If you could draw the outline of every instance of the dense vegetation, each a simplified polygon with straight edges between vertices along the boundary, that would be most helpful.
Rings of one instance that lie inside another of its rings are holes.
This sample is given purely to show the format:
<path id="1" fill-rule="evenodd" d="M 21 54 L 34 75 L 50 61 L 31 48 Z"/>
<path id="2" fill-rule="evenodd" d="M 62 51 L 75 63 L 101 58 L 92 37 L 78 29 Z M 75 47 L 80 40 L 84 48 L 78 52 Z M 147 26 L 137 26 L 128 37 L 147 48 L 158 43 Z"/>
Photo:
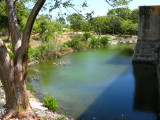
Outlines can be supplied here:
<path id="1" fill-rule="evenodd" d="M 88 14 L 84 16 L 84 15 L 77 13 L 72 14 L 67 16 L 66 18 L 62 17 L 59 18 L 55 20 L 53 20 L 50 16 L 46 15 L 39 15 L 36 20 L 34 24 L 32 34 L 38 34 L 39 38 L 37 39 L 41 39 L 43 42 L 46 41 L 54 40 L 56 35 L 61 33 L 65 31 L 72 31 L 76 32 L 80 31 L 87 32 L 94 32 L 101 35 L 102 34 L 125 34 L 136 35 L 138 30 L 138 11 L 137 9 L 133 10 L 131 10 L 128 8 L 115 8 L 117 9 L 112 9 L 107 12 L 106 11 L 106 16 L 103 16 L 93 17 L 93 13 Z M 17 3 L 19 8 L 17 9 L 19 9 L 17 13 L 20 30 L 23 31 L 30 10 L 24 6 L 25 5 L 21 3 Z M 5 34 L 9 36 L 10 36 L 8 24 L 7 19 L 8 19 L 5 10 L 3 3 L 0 3 L 1 8 L 0 13 L 0 20 L 2 24 L 0 26 L 0 30 L 1 34 Z M 25 9 L 22 12 L 21 9 Z"/>
<path id="2" fill-rule="evenodd" d="M 138 9 L 132 10 L 128 8 L 115 8 L 117 9 L 112 9 L 107 12 L 105 17 L 103 16 L 93 17 L 93 13 L 88 13 L 85 17 L 81 14 L 76 13 L 69 15 L 66 18 L 62 17 L 57 18 L 59 19 L 53 20 L 50 16 L 46 15 L 39 15 L 36 20 L 33 27 L 32 34 L 34 40 L 42 41 L 41 42 L 42 44 L 37 47 L 33 49 L 32 45 L 29 48 L 28 54 L 29 58 L 30 61 L 42 59 L 44 59 L 47 57 L 57 53 L 57 51 L 63 51 L 66 49 L 71 48 L 76 51 L 78 51 L 93 48 L 104 46 L 108 44 L 109 37 L 101 37 L 101 35 L 108 34 L 127 34 L 132 35 L 137 34 L 138 28 Z M 4 4 L 3 2 L 0 4 L 2 7 L 0 14 L 0 21 L 4 24 L 0 24 L 0 30 L 1 36 L 9 36 L 6 38 L 4 38 L 9 40 L 10 36 L 10 31 L 8 25 L 7 18 L 8 20 L 5 10 Z M 23 3 L 17 2 L 19 9 L 17 12 L 20 30 L 23 31 L 25 25 L 27 20 L 27 16 L 28 16 L 30 10 L 28 8 L 27 9 Z M 79 32 L 83 32 L 82 34 L 78 34 L 78 33 L 73 36 L 71 41 L 69 41 L 56 47 L 56 37 L 60 35 L 64 32 L 71 32 L 69 31 Z M 8 44 L 8 48 L 10 49 L 10 54 L 11 58 L 15 58 L 12 52 L 12 46 Z M 25 9 L 22 12 L 21 9 Z M 70 24 L 65 24 L 68 23 Z"/>
<path id="3" fill-rule="evenodd" d="M 137 34 L 138 28 L 138 10 L 136 9 L 131 11 L 129 8 L 115 8 L 117 9 L 113 9 L 109 10 L 109 11 L 106 16 L 91 17 L 93 16 L 90 13 L 89 15 L 91 16 L 86 16 L 86 19 L 83 15 L 79 14 L 75 14 L 77 13 L 68 16 L 67 19 L 69 22 L 73 31 L 81 31 L 88 32 L 93 31 L 99 34 Z"/>

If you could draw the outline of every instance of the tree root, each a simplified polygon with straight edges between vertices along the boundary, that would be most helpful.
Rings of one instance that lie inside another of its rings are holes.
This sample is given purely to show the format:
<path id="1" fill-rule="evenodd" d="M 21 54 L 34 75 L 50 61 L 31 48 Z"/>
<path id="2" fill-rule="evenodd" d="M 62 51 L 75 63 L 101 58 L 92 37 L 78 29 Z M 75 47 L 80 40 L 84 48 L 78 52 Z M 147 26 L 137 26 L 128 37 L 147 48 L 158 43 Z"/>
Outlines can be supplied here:
<path id="1" fill-rule="evenodd" d="M 2 120 L 9 120 L 15 118 L 27 120 L 40 120 L 40 116 L 39 118 L 32 110 L 30 111 L 20 112 L 16 112 L 12 110 L 8 111 L 10 112 L 5 112 L 7 113 L 3 115 Z"/>

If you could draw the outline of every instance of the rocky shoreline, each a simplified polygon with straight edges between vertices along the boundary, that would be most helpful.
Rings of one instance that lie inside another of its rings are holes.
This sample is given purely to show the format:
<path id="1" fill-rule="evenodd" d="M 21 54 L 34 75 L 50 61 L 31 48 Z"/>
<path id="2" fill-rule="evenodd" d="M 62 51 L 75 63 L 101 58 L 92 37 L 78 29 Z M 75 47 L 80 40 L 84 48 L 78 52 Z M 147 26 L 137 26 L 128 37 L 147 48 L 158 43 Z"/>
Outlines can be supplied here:
<path id="1" fill-rule="evenodd" d="M 29 97 L 29 100 L 30 104 L 35 112 L 41 119 L 42 120 L 73 120 L 71 119 L 70 119 L 65 116 L 61 114 L 55 113 L 57 112 L 53 112 L 49 110 L 47 109 L 49 108 L 44 107 L 43 103 L 42 103 L 36 98 L 34 96 L 30 91 L 26 91 L 29 93 L 27 93 Z M 6 112 L 5 103 L 6 105 L 5 100 L 5 94 L 3 88 L 2 90 L 2 85 L 0 82 L 0 120 L 1 118 L 5 113 Z M 13 120 L 20 120 L 18 119 L 14 118 L 16 119 L 10 119 Z M 26 119 L 21 119 L 24 120 Z"/>
<path id="2" fill-rule="evenodd" d="M 109 45 L 113 45 L 124 44 L 135 44 L 137 42 L 138 36 L 134 35 L 130 36 L 126 36 L 112 35 L 108 35 L 109 39 Z"/>

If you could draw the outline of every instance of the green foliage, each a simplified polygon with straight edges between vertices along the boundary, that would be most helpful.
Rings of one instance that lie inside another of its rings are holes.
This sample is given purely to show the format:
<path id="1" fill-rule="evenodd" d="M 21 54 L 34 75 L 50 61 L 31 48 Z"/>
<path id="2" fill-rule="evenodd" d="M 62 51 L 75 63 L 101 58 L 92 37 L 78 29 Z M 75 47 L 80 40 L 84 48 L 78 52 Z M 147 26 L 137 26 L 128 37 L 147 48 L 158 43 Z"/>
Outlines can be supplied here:
<path id="1" fill-rule="evenodd" d="M 102 38 L 98 39 L 91 35 L 91 33 L 85 33 L 83 34 L 77 34 L 74 36 L 73 36 L 72 40 L 65 43 L 61 46 L 61 48 L 65 48 L 69 47 L 75 50 L 79 50 L 78 51 L 86 49 L 99 47 L 104 46 L 106 46 L 108 44 L 108 40 L 109 38 L 105 36 L 106 37 L 100 37 Z"/>
<path id="2" fill-rule="evenodd" d="M 68 48 L 68 45 L 65 43 L 64 43 L 60 46 L 60 50 L 64 50 Z"/>
<path id="3" fill-rule="evenodd" d="M 77 40 L 81 41 L 83 39 L 83 35 L 81 34 L 75 34 L 72 38 L 72 40 Z"/>
<path id="4" fill-rule="evenodd" d="M 130 9 L 126 8 L 118 8 L 114 9 L 111 9 L 107 14 L 107 16 L 101 16 L 95 17 L 88 19 L 87 23 L 88 22 L 90 26 L 90 29 L 88 30 L 92 30 L 99 34 L 99 35 L 104 34 L 127 34 L 125 33 L 130 34 L 137 34 L 138 26 L 138 11 L 137 9 L 132 11 Z M 127 23 L 128 26 L 122 27 L 123 25 L 120 24 L 127 24 L 122 22 L 124 22 L 125 21 L 130 21 L 131 25 Z M 84 28 L 86 29 L 85 26 Z M 128 29 L 130 30 L 125 30 Z"/>
<path id="5" fill-rule="evenodd" d="M 123 31 L 120 31 L 124 34 L 136 34 L 138 31 L 138 24 L 136 23 L 134 23 L 130 20 L 123 20 L 121 26 L 121 30 Z"/>
<path id="6" fill-rule="evenodd" d="M 102 34 L 106 34 L 109 30 L 109 22 L 110 22 L 108 17 L 104 16 L 99 16 L 94 18 L 93 17 L 90 21 L 91 26 L 92 25 L 94 31 L 99 33 Z"/>
<path id="7" fill-rule="evenodd" d="M 83 40 L 87 41 L 88 39 L 92 37 L 91 33 L 87 32 L 83 34 Z"/>
<path id="8" fill-rule="evenodd" d="M 72 41 L 68 41 L 67 44 L 66 42 L 67 46 L 79 51 L 83 49 L 82 44 L 82 42 L 78 40 L 70 40 Z"/>
<path id="9" fill-rule="evenodd" d="M 72 38 L 72 40 L 87 41 L 89 38 L 93 38 L 94 37 L 90 34 L 92 33 L 87 32 L 83 34 L 75 34 Z"/>
<path id="10" fill-rule="evenodd" d="M 109 31 L 110 29 L 109 33 L 116 34 L 121 33 L 121 25 L 123 18 L 120 18 L 122 17 L 111 15 L 113 16 L 109 16 L 109 22 L 110 20 L 109 25 Z"/>
<path id="11" fill-rule="evenodd" d="M 43 55 L 50 51 L 54 50 L 54 45 L 51 43 L 47 43 L 49 44 L 43 44 L 39 46 L 36 48 L 36 52 L 35 53 L 39 54 L 39 52 L 42 56 Z"/>
<path id="12" fill-rule="evenodd" d="M 82 26 L 82 22 L 84 19 L 83 15 L 74 13 L 75 14 L 70 15 L 67 17 L 67 21 L 69 21 L 72 29 L 77 32 L 77 31 L 81 30 Z"/>
<path id="13" fill-rule="evenodd" d="M 62 28 L 66 25 L 60 24 L 62 23 L 57 23 L 57 22 L 50 20 L 52 19 L 47 16 L 42 15 L 38 17 L 35 22 L 33 27 L 33 31 L 36 33 L 39 33 L 41 36 L 47 32 L 49 32 L 51 34 L 52 33 L 53 35 L 54 32 L 58 33 L 62 31 Z"/>
<path id="14" fill-rule="evenodd" d="M 132 0 L 106 0 L 107 3 L 113 7 L 124 6 L 128 5 Z"/>
<path id="15" fill-rule="evenodd" d="M 62 24 L 66 24 L 65 19 L 66 18 L 60 17 L 57 19 L 56 20 L 57 22 Z"/>
<path id="16" fill-rule="evenodd" d="M 130 17 L 130 21 L 131 19 L 133 23 L 138 23 L 139 11 L 138 9 L 135 9 L 131 12 Z"/>
<path id="17" fill-rule="evenodd" d="M 42 44 L 36 48 L 35 49 L 29 48 L 29 52 L 30 50 L 29 54 L 30 54 L 29 60 L 31 61 L 35 60 L 44 59 L 47 55 L 48 54 L 54 51 L 55 50 L 55 46 L 54 43 L 45 43 L 43 44 Z"/>
<path id="18" fill-rule="evenodd" d="M 101 37 L 99 40 L 101 45 L 105 46 L 106 45 L 108 44 L 108 37 L 104 36 L 106 37 Z"/>
<path id="19" fill-rule="evenodd" d="M 95 48 L 100 46 L 100 42 L 99 39 L 92 39 L 89 44 L 90 48 Z"/>
<path id="20" fill-rule="evenodd" d="M 46 42 L 53 41 L 55 38 L 53 33 L 49 32 L 44 32 L 46 33 L 43 33 L 41 38 L 42 42 Z"/>
<path id="21" fill-rule="evenodd" d="M 91 25 L 88 21 L 84 20 L 83 20 L 81 24 L 81 30 L 85 32 L 88 32 L 92 30 L 93 29 Z"/>
<path id="22" fill-rule="evenodd" d="M 29 15 L 29 10 L 25 5 L 23 2 L 19 1 L 17 1 L 16 4 L 17 9 L 16 12 L 18 23 L 21 33 L 24 29 L 27 21 L 27 19 Z"/>
<path id="23" fill-rule="evenodd" d="M 132 11 L 128 8 L 117 8 L 115 9 L 111 9 L 107 14 L 107 16 L 118 16 L 124 19 L 124 20 L 129 19 L 131 12 Z"/>
<path id="24" fill-rule="evenodd" d="M 28 57 L 31 58 L 32 58 L 35 53 L 35 49 L 34 49 L 30 46 L 29 45 L 28 53 Z"/>
<path id="25" fill-rule="evenodd" d="M 48 96 L 44 98 L 44 105 L 47 107 L 49 107 L 47 108 L 53 111 L 56 111 L 58 108 L 59 107 L 57 102 L 56 99 L 55 99 L 52 97 Z"/>
<path id="26" fill-rule="evenodd" d="M 9 51 L 9 55 L 12 60 L 14 59 L 13 49 L 12 44 L 10 44 L 6 47 L 9 49 L 8 53 Z"/>
<path id="27" fill-rule="evenodd" d="M 39 16 L 36 20 L 34 24 L 36 25 L 33 26 L 33 30 L 39 33 L 40 33 L 41 36 L 47 29 L 48 31 L 49 26 L 48 28 L 49 24 L 50 18 L 46 17 L 48 16 L 41 16 L 43 15 Z M 35 27 L 37 28 L 34 28 Z"/>
<path id="28" fill-rule="evenodd" d="M 1 2 L 0 3 L 0 24 L 1 22 L 0 27 L 0 31 L 4 30 L 5 28 L 5 31 L 8 27 L 8 18 L 6 9 L 5 5 L 6 6 L 4 1 L 3 1 Z"/>

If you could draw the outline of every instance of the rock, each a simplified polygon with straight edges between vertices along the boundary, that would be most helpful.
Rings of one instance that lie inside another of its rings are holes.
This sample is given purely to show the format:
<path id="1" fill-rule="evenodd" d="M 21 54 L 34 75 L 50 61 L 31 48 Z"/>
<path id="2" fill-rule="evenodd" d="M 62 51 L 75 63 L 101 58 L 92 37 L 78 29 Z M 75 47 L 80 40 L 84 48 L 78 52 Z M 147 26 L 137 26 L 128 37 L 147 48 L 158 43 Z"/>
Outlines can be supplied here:
<path id="1" fill-rule="evenodd" d="M 63 120 L 72 120 L 74 119 L 70 119 L 63 115 L 59 114 L 55 112 L 49 111 L 48 108 L 44 107 L 43 103 L 41 103 L 38 99 L 33 96 L 29 90 L 27 93 L 30 97 L 29 96 L 29 100 L 30 104 L 34 111 L 36 111 L 37 115 L 43 119 L 44 118 L 46 120 L 54 120 L 60 118 L 60 119 L 63 118 Z M 5 114 L 6 110 L 4 107 L 5 105 L 5 96 L 4 91 L 0 86 L 0 118 Z M 12 120 L 20 120 L 16 118 L 14 119 L 9 119 Z M 26 119 L 21 119 L 24 120 Z"/>
<path id="2" fill-rule="evenodd" d="M 126 37 L 116 36 L 118 35 L 111 36 L 113 35 L 108 35 L 109 37 L 109 41 L 110 39 L 109 44 L 111 45 L 124 44 L 133 44 L 137 42 L 137 36 L 131 36 L 124 38 Z"/>

